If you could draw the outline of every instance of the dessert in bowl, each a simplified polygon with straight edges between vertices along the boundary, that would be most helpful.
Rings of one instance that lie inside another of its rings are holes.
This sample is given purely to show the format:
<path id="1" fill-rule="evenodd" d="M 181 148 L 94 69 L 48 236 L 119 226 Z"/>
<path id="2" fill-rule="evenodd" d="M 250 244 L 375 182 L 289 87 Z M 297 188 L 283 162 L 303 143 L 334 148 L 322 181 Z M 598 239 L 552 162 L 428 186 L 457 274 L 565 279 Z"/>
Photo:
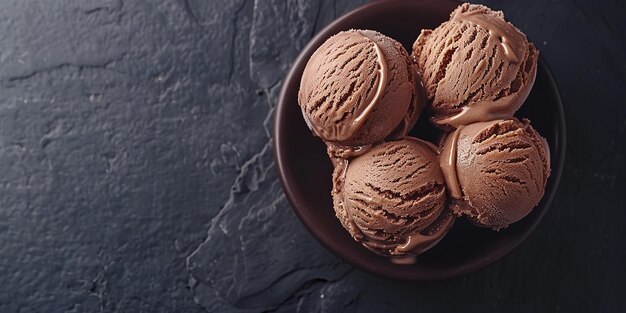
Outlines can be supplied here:
<path id="1" fill-rule="evenodd" d="M 476 210 L 460 210 L 472 206 L 454 207 L 448 181 L 437 188 L 438 179 L 420 180 L 420 174 L 409 178 L 412 188 L 388 187 L 390 191 L 400 191 L 378 201 L 364 190 L 362 176 L 374 180 L 377 174 L 366 169 L 382 145 L 404 144 L 406 152 L 399 160 L 415 152 L 428 159 L 427 141 L 442 145 L 434 148 L 440 152 L 447 136 L 457 128 L 483 121 L 469 119 L 460 124 L 437 122 L 458 114 L 464 110 L 440 110 L 441 118 L 434 118 L 438 111 L 433 105 L 435 97 L 429 96 L 428 82 L 412 90 L 403 83 L 414 79 L 414 86 L 424 82 L 424 68 L 420 69 L 419 56 L 415 54 L 414 44 L 425 37 L 432 38 L 439 26 L 451 19 L 450 15 L 460 4 L 453 1 L 412 2 L 377 1 L 359 8 L 343 16 L 320 32 L 304 49 L 284 81 L 276 111 L 274 148 L 278 172 L 287 197 L 300 220 L 323 245 L 350 263 L 366 271 L 393 278 L 416 280 L 441 279 L 476 270 L 500 258 L 517 246 L 532 232 L 547 209 L 554 195 L 562 169 L 565 133 L 562 108 L 556 86 L 545 63 L 540 57 L 535 69 L 528 72 L 523 64 L 512 74 L 507 87 L 494 86 L 495 97 L 524 98 L 520 106 L 510 109 L 519 120 L 505 116 L 497 109 L 494 118 L 517 121 L 507 122 L 521 130 L 509 134 L 522 136 L 525 130 L 523 118 L 531 119 L 533 130 L 546 139 L 548 153 L 534 153 L 539 157 L 543 154 L 552 171 L 538 205 L 530 210 L 516 210 L 512 220 L 503 221 L 501 216 L 477 218 Z M 353 37 L 347 36 L 341 41 L 362 48 L 363 62 L 354 62 L 354 57 L 342 61 L 355 70 L 346 70 L 345 78 L 357 77 L 364 87 L 329 82 L 334 76 L 320 79 L 321 74 L 332 70 L 332 52 L 338 53 L 341 45 L 319 54 L 327 58 L 312 69 L 304 69 L 330 38 L 352 29 Z M 498 49 L 510 48 L 520 64 L 536 56 L 530 44 L 513 50 L 513 44 L 501 45 L 497 36 L 492 43 Z M 479 107 L 473 103 L 495 99 L 471 90 L 461 102 L 468 107 Z M 376 58 L 380 55 L 397 54 L 391 62 L 385 60 L 387 67 L 392 63 L 394 71 L 383 76 L 381 61 Z M 402 211 L 387 213 L 394 208 L 401 210 L 407 194 L 415 195 L 417 200 Z M 402 61 L 405 55 L 394 41 L 413 54 L 413 64 Z M 384 114 L 372 114 L 373 108 L 381 103 L 390 111 Z M 303 87 L 303 73 L 315 73 L 313 77 L 304 78 L 304 82 L 314 80 L 309 87 Z M 316 86 L 322 86 L 326 80 L 325 90 L 336 89 L 324 97 L 324 91 L 315 91 Z M 385 89 L 399 92 L 390 96 L 381 91 L 381 82 L 386 82 Z M 439 209 L 441 200 L 434 200 L 444 192 L 446 207 Z M 450 211 L 464 216 L 451 223 Z M 375 187 L 397 179 L 393 178 L 369 184 Z M 535 80 L 525 97 L 524 88 L 530 80 Z M 462 194 L 459 200 L 468 201 L 477 197 Z M 343 109 L 338 103 L 349 103 L 355 109 Z M 406 262 L 398 256 L 413 256 L 412 262 Z M 541 143 L 527 149 L 542 149 Z M 393 203 L 396 193 L 402 201 Z M 334 111 L 330 117 L 319 113 Z M 386 97 L 401 101 L 381 101 Z M 513 222 L 508 227 L 502 228 L 504 222 Z M 346 218 L 346 211 L 351 212 L 351 220 Z M 377 227 L 367 227 L 368 220 Z M 414 212 L 422 212 L 424 216 L 418 217 Z M 496 106 L 503 106 L 497 101 L 491 101 Z M 497 140 L 510 140 L 504 135 Z M 369 211 L 384 207 L 374 214 Z M 421 110 L 421 117 L 412 125 Z M 509 68 L 503 60 L 502 69 Z M 437 174 L 421 175 L 427 178 Z"/>

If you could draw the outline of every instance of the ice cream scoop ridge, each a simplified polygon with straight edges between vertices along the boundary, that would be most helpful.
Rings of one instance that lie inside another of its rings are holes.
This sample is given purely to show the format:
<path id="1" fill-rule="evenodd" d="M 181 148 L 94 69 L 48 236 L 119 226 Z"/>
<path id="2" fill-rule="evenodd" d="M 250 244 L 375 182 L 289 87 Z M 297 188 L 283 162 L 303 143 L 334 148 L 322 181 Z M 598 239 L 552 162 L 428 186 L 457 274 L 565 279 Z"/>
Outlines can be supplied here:
<path id="1" fill-rule="evenodd" d="M 518 35 L 506 28 L 502 28 L 491 20 L 493 17 L 487 15 L 481 10 L 473 10 L 465 11 L 456 9 L 451 18 L 452 21 L 466 21 L 489 31 L 489 35 L 488 40 L 494 41 L 498 40 L 503 49 L 505 56 L 512 62 L 518 62 L 521 61 L 515 51 L 523 50 L 524 48 L 520 43 L 524 41 L 516 40 L 512 40 L 509 38 Z M 512 44 L 515 48 L 511 47 Z"/>
<path id="2" fill-rule="evenodd" d="M 448 135 L 450 138 L 450 142 L 445 145 L 442 149 L 442 152 L 440 156 L 440 160 L 441 166 L 448 189 L 449 194 L 453 197 L 459 199 L 463 197 L 459 184 L 457 170 L 456 172 L 458 139 L 463 126 L 459 126 L 455 131 Z"/>
<path id="3" fill-rule="evenodd" d="M 361 113 L 357 116 L 349 129 L 349 134 L 345 134 L 348 136 L 337 136 L 337 140 L 346 140 L 352 137 L 356 132 L 362 125 L 366 119 L 368 115 L 372 110 L 380 98 L 384 91 L 387 84 L 388 76 L 388 71 L 387 64 L 380 48 L 376 42 L 372 41 L 376 54 L 376 58 L 378 65 L 378 75 L 377 79 L 378 81 L 376 91 L 369 103 Z M 362 37 L 367 37 L 360 32 L 358 32 Z"/>

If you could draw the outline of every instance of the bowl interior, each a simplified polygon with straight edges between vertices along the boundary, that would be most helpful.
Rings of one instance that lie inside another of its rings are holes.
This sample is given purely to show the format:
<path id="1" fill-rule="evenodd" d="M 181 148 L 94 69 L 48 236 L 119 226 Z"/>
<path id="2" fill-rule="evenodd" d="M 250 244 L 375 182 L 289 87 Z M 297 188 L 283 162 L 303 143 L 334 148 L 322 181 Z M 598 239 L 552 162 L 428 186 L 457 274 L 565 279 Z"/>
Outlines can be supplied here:
<path id="1" fill-rule="evenodd" d="M 458 219 L 448 234 L 438 245 L 418 257 L 415 265 L 401 265 L 392 263 L 386 258 L 375 255 L 354 241 L 343 228 L 335 216 L 330 195 L 332 166 L 325 152 L 325 146 L 319 139 L 312 136 L 303 119 L 297 101 L 297 96 L 301 75 L 309 57 L 326 39 L 340 31 L 353 28 L 376 30 L 401 42 L 410 53 L 413 43 L 422 28 L 434 28 L 447 19 L 458 1 L 379 1 L 361 7 L 343 16 L 320 32 L 303 50 L 284 81 L 276 110 L 274 150 L 278 173 L 286 195 L 297 215 L 308 230 L 326 247 L 340 257 L 359 268 L 372 273 L 392 278 L 410 280 L 423 280 L 442 279 L 474 271 L 499 259 L 518 245 L 530 234 L 546 211 L 555 193 L 562 170 L 564 151 L 565 128 L 562 107 L 556 86 L 544 61 L 540 59 L 536 81 L 529 97 L 516 116 L 530 119 L 533 125 L 548 141 L 551 151 L 552 175 L 548 182 L 545 195 L 540 204 L 524 219 L 498 232 L 473 226 L 462 218 Z M 428 111 L 423 113 L 410 135 L 436 142 L 441 133 L 429 124 L 427 119 Z"/>

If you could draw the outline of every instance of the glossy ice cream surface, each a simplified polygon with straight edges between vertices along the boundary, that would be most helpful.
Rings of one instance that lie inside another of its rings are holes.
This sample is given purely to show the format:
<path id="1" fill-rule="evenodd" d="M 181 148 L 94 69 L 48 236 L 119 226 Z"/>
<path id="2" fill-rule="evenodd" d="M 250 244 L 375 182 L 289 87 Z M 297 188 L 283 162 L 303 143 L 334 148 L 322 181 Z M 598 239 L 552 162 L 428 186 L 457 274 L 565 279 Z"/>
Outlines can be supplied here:
<path id="1" fill-rule="evenodd" d="M 472 123 L 512 117 L 527 97 L 535 80 L 538 52 L 532 43 L 529 43 L 525 35 L 510 23 L 505 20 L 502 12 L 492 10 L 484 6 L 464 3 L 451 13 L 450 20 L 433 30 L 423 30 L 414 44 L 412 54 L 418 66 L 434 116 L 432 120 L 435 124 L 445 129 L 451 129 Z"/>
<path id="2" fill-rule="evenodd" d="M 381 141 L 393 133 L 403 136 L 416 120 L 421 109 L 421 102 L 416 91 L 416 70 L 408 54 L 400 43 L 375 31 L 367 30 L 352 30 L 341 32 L 330 38 L 316 50 L 308 62 L 302 77 L 298 98 L 305 120 L 312 131 L 326 142 L 344 146 L 352 146 L 367 145 Z"/>
<path id="3" fill-rule="evenodd" d="M 446 233 L 454 221 L 454 216 L 446 208 L 446 191 L 444 178 L 439 165 L 437 148 L 431 144 L 414 138 L 406 138 L 402 140 L 387 142 L 374 147 L 362 155 L 350 161 L 346 160 L 335 167 L 334 178 L 333 199 L 336 213 L 342 224 L 350 233 L 354 239 L 378 254 L 396 256 L 420 254 L 436 244 Z"/>
<path id="4" fill-rule="evenodd" d="M 440 162 L 447 183 L 449 194 L 453 198 L 451 206 L 455 213 L 468 216 L 476 225 L 500 229 L 523 218 L 537 205 L 543 196 L 547 180 L 550 174 L 549 148 L 546 141 L 533 129 L 528 120 L 507 119 L 488 122 L 481 122 L 459 127 L 456 131 L 449 133 L 444 142 Z"/>

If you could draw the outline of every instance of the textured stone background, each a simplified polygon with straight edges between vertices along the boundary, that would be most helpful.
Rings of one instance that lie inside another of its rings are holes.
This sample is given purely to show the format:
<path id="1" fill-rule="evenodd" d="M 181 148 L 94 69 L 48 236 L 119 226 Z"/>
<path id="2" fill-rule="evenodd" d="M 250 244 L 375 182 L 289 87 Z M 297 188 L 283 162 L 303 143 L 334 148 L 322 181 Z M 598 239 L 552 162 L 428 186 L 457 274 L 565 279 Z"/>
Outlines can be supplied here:
<path id="1" fill-rule="evenodd" d="M 568 127 L 567 161 L 561 185 L 553 206 L 532 236 L 506 258 L 479 272 L 443 282 L 417 283 L 397 282 L 368 275 L 338 260 L 310 237 L 290 210 L 276 177 L 270 146 L 273 108 L 280 83 L 292 61 L 311 36 L 337 16 L 366 1 L 362 0 L 152 0 L 3 0 L 0 9 L 0 312 L 432 312 L 626 312 L 626 227 L 626 165 L 626 104 L 623 94 L 626 84 L 626 11 L 624 1 L 492 0 L 484 2 L 503 11 L 536 43 L 553 70 L 562 92 Z"/>

